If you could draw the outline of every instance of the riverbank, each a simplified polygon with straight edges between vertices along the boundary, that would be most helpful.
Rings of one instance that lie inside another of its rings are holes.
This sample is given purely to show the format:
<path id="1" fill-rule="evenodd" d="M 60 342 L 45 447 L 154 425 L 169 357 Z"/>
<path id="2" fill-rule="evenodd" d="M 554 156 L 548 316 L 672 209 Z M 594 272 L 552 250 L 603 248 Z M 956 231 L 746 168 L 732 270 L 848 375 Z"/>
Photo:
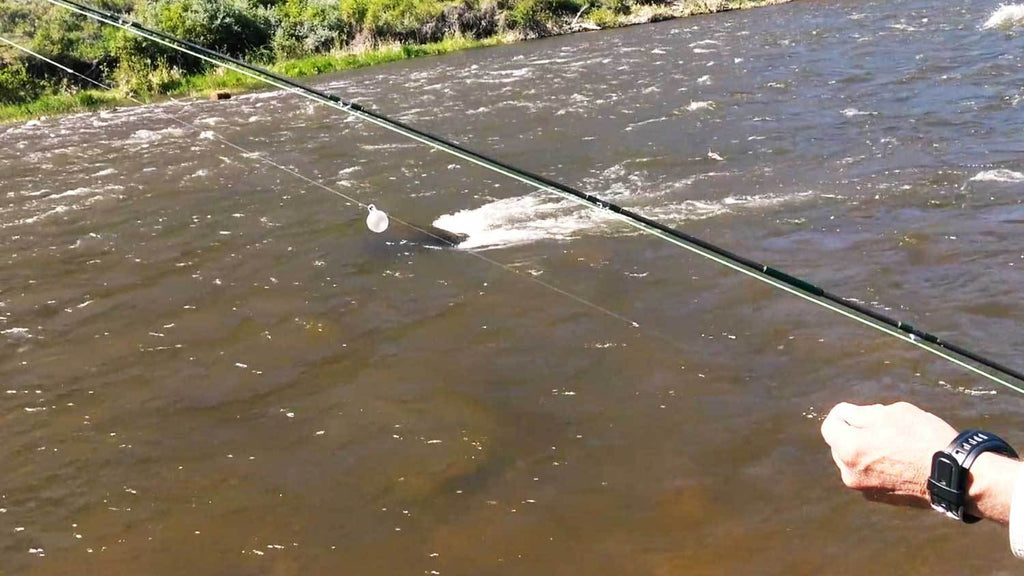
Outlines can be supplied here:
<path id="1" fill-rule="evenodd" d="M 437 42 L 405 44 L 397 43 L 359 43 L 344 50 L 282 60 L 265 66 L 272 71 L 296 79 L 426 56 L 441 55 L 457 51 L 567 34 L 636 25 L 692 16 L 781 4 L 791 0 L 685 0 L 671 4 L 651 4 L 621 5 L 617 9 L 604 5 L 591 11 L 587 3 L 576 14 L 518 26 L 513 30 L 504 30 L 479 39 L 463 36 L 449 36 Z M 137 101 L 152 102 L 168 97 L 207 97 L 214 92 L 226 90 L 235 93 L 252 91 L 263 86 L 261 82 L 230 70 L 216 68 L 191 74 L 168 74 L 151 89 L 141 94 L 113 86 L 108 90 L 66 88 L 58 93 L 44 93 L 26 102 L 0 105 L 0 124 L 43 117 L 135 105 Z M 502 21 L 515 17 L 514 8 L 506 15 L 501 15 Z"/>
<path id="2" fill-rule="evenodd" d="M 81 90 L 70 93 L 44 95 L 28 103 L 0 106 L 0 123 L 35 119 L 47 116 L 93 111 L 115 107 L 137 105 L 136 100 L 149 103 L 172 97 L 207 97 L 216 92 L 225 90 L 238 94 L 262 88 L 265 84 L 250 77 L 231 70 L 217 68 L 206 72 L 182 77 L 157 94 L 128 97 L 115 88 L 108 90 Z M 285 61 L 266 67 L 273 72 L 295 78 L 304 78 L 332 72 L 355 69 L 425 56 L 441 55 L 465 49 L 499 45 L 513 40 L 503 36 L 496 36 L 480 40 L 453 38 L 435 43 L 416 45 L 392 45 L 355 52 L 319 55 Z"/>

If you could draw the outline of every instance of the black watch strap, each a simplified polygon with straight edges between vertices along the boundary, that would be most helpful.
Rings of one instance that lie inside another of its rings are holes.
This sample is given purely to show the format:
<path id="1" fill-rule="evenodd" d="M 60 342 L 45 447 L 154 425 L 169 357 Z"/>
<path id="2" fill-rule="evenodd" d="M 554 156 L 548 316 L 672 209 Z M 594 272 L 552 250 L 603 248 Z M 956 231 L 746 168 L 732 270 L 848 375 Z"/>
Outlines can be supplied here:
<path id="1" fill-rule="evenodd" d="M 1018 459 L 1017 454 L 1009 444 L 994 434 L 976 429 L 967 429 L 960 433 L 945 449 L 934 454 L 928 486 L 932 507 L 952 518 L 961 520 L 966 523 L 976 523 L 981 519 L 966 513 L 967 482 L 970 468 L 979 455 L 986 452 L 994 452 Z"/>

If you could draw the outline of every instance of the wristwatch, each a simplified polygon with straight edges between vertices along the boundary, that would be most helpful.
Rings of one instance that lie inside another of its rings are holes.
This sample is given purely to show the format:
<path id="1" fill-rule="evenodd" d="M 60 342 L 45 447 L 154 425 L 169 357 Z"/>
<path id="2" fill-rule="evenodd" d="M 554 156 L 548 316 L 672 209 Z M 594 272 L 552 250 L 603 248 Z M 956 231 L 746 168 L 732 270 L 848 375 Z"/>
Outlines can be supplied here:
<path id="1" fill-rule="evenodd" d="M 967 429 L 960 433 L 944 450 L 936 452 L 933 456 L 928 488 L 932 507 L 952 518 L 968 523 L 978 522 L 981 518 L 966 513 L 967 482 L 970 468 L 978 456 L 985 452 L 994 452 L 1017 459 L 1017 454 L 1009 444 L 994 434 L 976 429 Z"/>

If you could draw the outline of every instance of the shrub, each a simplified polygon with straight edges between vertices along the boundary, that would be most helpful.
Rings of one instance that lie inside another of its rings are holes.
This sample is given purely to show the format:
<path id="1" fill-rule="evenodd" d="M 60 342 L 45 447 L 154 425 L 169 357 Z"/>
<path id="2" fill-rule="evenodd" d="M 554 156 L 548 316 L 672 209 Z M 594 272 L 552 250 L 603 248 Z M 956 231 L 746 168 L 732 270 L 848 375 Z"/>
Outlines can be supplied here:
<path id="1" fill-rule="evenodd" d="M 33 36 L 33 47 L 36 51 L 48 56 L 59 62 L 80 72 L 87 71 L 103 64 L 109 56 L 108 41 L 112 34 L 110 27 L 64 9 L 55 8 L 47 11 L 32 25 L 22 25 L 31 29 Z"/>
<path id="2" fill-rule="evenodd" d="M 274 13 L 276 18 L 276 29 L 273 40 L 274 51 L 277 56 L 285 58 L 293 58 L 318 53 L 326 52 L 341 46 L 349 35 L 349 25 L 333 0 L 286 0 L 276 6 Z"/>
<path id="3" fill-rule="evenodd" d="M 31 33 L 25 34 L 26 28 L 31 28 L 33 23 L 38 18 L 39 6 L 33 11 L 33 7 L 23 2 L 13 2 L 5 0 L 0 0 L 0 33 L 9 34 L 14 34 L 24 36 L 31 36 Z"/>
<path id="4" fill-rule="evenodd" d="M 443 16 L 444 5 L 436 0 L 341 0 L 340 8 L 343 16 L 351 21 L 374 41 L 389 40 L 403 42 L 412 41 L 421 43 L 431 41 L 429 30 L 434 22 Z"/>
<path id="5" fill-rule="evenodd" d="M 440 17 L 426 22 L 421 26 L 419 35 L 422 42 L 438 42 L 447 37 L 466 37 L 479 39 L 494 35 L 499 29 L 499 12 L 496 4 L 492 2 L 480 5 L 473 0 L 463 0 L 443 7 Z"/>
<path id="6" fill-rule="evenodd" d="M 577 12 L 584 6 L 582 0 L 523 0 L 511 8 L 506 19 L 509 28 L 531 34 L 539 34 L 544 32 L 556 17 Z"/>
<path id="7" fill-rule="evenodd" d="M 230 0 L 153 0 L 146 4 L 142 20 L 146 24 L 175 36 L 234 57 L 245 58 L 267 47 L 271 39 L 271 23 L 256 17 L 261 12 L 249 9 L 243 4 Z"/>
<path id="8" fill-rule="evenodd" d="M 23 62 L 16 60 L 8 62 L 0 61 L 0 104 L 18 104 L 30 101 L 38 97 L 42 91 L 42 84 L 37 80 L 30 77 Z"/>
<path id="9" fill-rule="evenodd" d="M 171 53 L 170 49 L 146 40 L 124 31 L 120 32 L 111 42 L 111 48 L 117 63 L 113 73 L 113 81 L 122 92 L 128 95 L 149 93 L 152 88 L 148 81 L 148 76 L 151 70 L 167 60 Z"/>
<path id="10" fill-rule="evenodd" d="M 608 8 L 602 7 L 590 13 L 589 16 L 590 21 L 600 28 L 607 28 L 615 25 L 618 21 L 618 17 L 615 12 Z"/>
<path id="11" fill-rule="evenodd" d="M 631 8 L 629 0 L 601 0 L 600 3 L 601 8 L 609 11 L 615 15 L 623 15 L 629 13 Z"/>
<path id="12" fill-rule="evenodd" d="M 231 0 L 153 0 L 145 4 L 140 4 L 140 20 L 146 25 L 197 44 L 240 58 L 250 58 L 261 55 L 261 50 L 269 49 L 271 23 L 267 19 L 265 10 L 250 7 Z M 113 79 L 121 91 L 127 94 L 143 94 L 164 92 L 179 84 L 183 74 L 203 71 L 209 66 L 204 61 L 119 29 L 115 29 L 106 44 L 112 57 Z"/>
<path id="13" fill-rule="evenodd" d="M 339 9 L 343 17 L 357 28 L 361 27 L 365 21 L 371 0 L 340 0 L 339 5 Z"/>

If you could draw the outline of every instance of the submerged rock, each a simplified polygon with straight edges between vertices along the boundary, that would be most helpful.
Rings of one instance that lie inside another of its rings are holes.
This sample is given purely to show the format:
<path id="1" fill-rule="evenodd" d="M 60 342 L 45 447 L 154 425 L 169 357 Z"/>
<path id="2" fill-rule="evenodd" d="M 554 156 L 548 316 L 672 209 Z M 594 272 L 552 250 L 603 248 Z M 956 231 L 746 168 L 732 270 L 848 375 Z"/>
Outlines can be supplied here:
<path id="1" fill-rule="evenodd" d="M 431 241 L 436 244 L 441 245 L 447 244 L 451 247 L 456 247 L 468 238 L 467 234 L 453 232 L 431 225 L 420 227 L 424 232 L 428 242 Z"/>
<path id="2" fill-rule="evenodd" d="M 424 225 L 412 224 L 412 226 L 396 226 L 391 228 L 394 237 L 401 241 L 426 246 L 445 248 L 454 248 L 467 239 L 468 235 L 447 230 L 431 225 Z"/>

